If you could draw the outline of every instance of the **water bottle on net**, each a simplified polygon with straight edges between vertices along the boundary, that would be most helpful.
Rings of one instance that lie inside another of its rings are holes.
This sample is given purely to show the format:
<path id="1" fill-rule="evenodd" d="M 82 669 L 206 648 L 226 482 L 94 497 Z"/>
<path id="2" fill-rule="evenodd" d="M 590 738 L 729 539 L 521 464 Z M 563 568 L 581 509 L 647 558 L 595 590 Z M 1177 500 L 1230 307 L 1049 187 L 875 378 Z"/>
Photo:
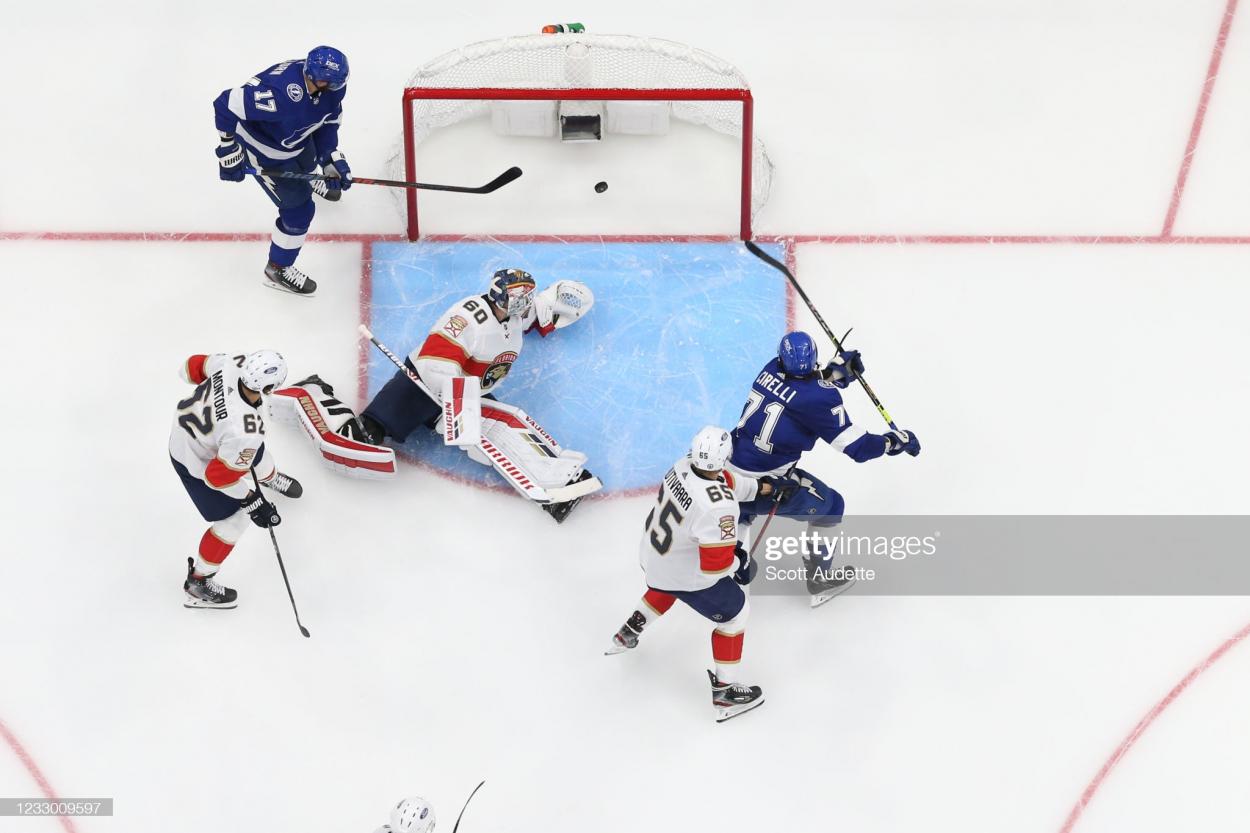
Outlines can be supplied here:
<path id="1" fill-rule="evenodd" d="M 583 33 L 586 31 L 584 25 L 580 23 L 568 23 L 564 24 L 549 24 L 542 27 L 542 33 L 548 34 L 569 33 Z"/>

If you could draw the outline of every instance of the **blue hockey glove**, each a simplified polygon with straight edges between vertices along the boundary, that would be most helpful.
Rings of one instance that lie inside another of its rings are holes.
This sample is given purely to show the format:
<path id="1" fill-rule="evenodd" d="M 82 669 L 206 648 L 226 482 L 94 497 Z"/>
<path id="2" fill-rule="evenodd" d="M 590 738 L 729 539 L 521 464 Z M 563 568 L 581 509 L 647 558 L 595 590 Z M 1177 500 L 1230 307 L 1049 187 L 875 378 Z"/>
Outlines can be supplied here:
<path id="1" fill-rule="evenodd" d="M 905 452 L 914 457 L 920 453 L 920 444 L 915 433 L 907 431 L 889 431 L 884 436 L 886 443 L 886 454 L 892 456 Z"/>
<path id="2" fill-rule="evenodd" d="M 856 374 L 864 374 L 864 366 L 859 350 L 847 350 L 840 353 L 838 359 L 832 361 L 825 367 L 824 374 L 825 378 L 840 389 L 846 388 L 854 379 Z"/>
<path id="3" fill-rule="evenodd" d="M 337 150 L 330 153 L 322 165 L 323 174 L 331 179 L 326 179 L 326 187 L 331 190 L 348 190 L 351 186 L 351 170 L 343 154 Z"/>
<path id="4" fill-rule="evenodd" d="M 740 544 L 735 547 L 735 555 L 738 559 L 739 565 L 733 576 L 734 581 L 740 585 L 746 585 L 751 583 L 757 573 L 758 565 L 754 558 L 748 554 L 746 550 Z"/>
<path id="5" fill-rule="evenodd" d="M 239 182 L 245 178 L 244 169 L 244 155 L 241 147 L 232 135 L 221 134 L 221 139 L 219 145 L 215 152 L 219 162 L 219 175 L 221 180 Z"/>
<path id="6" fill-rule="evenodd" d="M 771 490 L 769 494 L 762 496 L 772 498 L 775 502 L 779 504 L 785 501 L 798 487 L 798 483 L 792 479 L 787 477 L 765 476 L 758 479 L 761 485 L 767 483 Z"/>

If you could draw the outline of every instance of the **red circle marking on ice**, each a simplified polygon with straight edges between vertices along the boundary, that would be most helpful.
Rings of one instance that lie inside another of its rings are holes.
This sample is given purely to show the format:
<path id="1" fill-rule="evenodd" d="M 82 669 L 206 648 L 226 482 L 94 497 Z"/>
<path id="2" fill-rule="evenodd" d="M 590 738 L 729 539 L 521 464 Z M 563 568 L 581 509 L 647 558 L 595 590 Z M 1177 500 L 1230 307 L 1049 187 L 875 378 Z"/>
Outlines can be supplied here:
<path id="1" fill-rule="evenodd" d="M 1112 770 L 1123 758 L 1155 720 L 1205 671 L 1250 634 L 1250 624 L 1246 624 L 1240 631 L 1228 638 L 1214 651 L 1195 667 L 1161 700 L 1138 722 L 1113 753 L 1086 787 L 1081 796 L 1070 812 L 1059 833 L 1070 833 L 1097 792 Z"/>
<path id="2" fill-rule="evenodd" d="M 59 801 L 57 794 L 25 748 L 4 722 L 0 718 L 0 735 L 10 748 L 38 786 L 44 797 L 51 801 Z M 66 833 L 78 833 L 72 818 L 62 815 L 57 817 Z"/>

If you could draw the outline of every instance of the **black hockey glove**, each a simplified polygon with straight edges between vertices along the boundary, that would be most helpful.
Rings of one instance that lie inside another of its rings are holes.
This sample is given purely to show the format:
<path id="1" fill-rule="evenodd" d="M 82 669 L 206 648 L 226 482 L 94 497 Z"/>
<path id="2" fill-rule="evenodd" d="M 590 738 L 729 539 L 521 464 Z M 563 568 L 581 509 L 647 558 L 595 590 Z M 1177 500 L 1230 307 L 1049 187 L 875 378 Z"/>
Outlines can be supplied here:
<path id="1" fill-rule="evenodd" d="M 757 573 L 758 565 L 752 556 L 739 544 L 735 547 L 735 556 L 738 558 L 739 566 L 733 575 L 734 581 L 740 585 L 749 585 Z"/>
<path id="2" fill-rule="evenodd" d="M 771 490 L 768 495 L 759 495 L 770 498 L 779 504 L 784 502 L 798 487 L 798 483 L 787 477 L 766 476 L 758 479 L 761 485 L 768 484 Z"/>
<path id="3" fill-rule="evenodd" d="M 883 435 L 886 441 L 886 454 L 892 456 L 905 452 L 914 457 L 920 453 L 920 444 L 915 433 L 906 431 L 891 431 Z"/>
<path id="4" fill-rule="evenodd" d="M 232 135 L 221 134 L 221 139 L 219 145 L 215 152 L 219 162 L 219 175 L 221 180 L 239 182 L 244 181 L 244 155 L 241 147 Z"/>
<path id="5" fill-rule="evenodd" d="M 248 513 L 253 523 L 262 528 L 269 528 L 281 524 L 281 519 L 274 505 L 268 501 L 253 489 L 240 502 L 242 509 Z"/>

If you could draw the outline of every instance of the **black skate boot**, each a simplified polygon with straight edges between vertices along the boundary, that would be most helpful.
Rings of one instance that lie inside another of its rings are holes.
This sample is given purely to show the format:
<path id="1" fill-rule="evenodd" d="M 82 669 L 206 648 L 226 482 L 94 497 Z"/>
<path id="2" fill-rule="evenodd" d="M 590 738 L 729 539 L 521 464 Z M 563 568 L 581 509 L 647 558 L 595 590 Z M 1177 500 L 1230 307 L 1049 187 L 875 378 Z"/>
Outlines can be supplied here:
<path id="1" fill-rule="evenodd" d="M 849 589 L 854 583 L 854 568 L 848 565 L 840 567 L 834 565 L 832 559 L 809 558 L 804 558 L 804 562 L 811 607 L 818 607 Z"/>
<path id="2" fill-rule="evenodd" d="M 381 446 L 387 435 L 385 428 L 368 414 L 362 413 L 356 420 L 345 423 L 343 427 L 339 429 L 339 433 L 351 439 L 372 445 Z"/>
<path id="3" fill-rule="evenodd" d="M 709 670 L 708 674 L 712 689 L 712 701 L 717 714 L 717 723 L 724 722 L 764 704 L 763 690 L 758 686 L 751 686 L 735 683 L 722 683 L 713 671 Z"/>
<path id="4" fill-rule="evenodd" d="M 310 296 L 316 291 L 317 282 L 293 266 L 282 267 L 272 263 L 267 263 L 264 272 L 266 278 L 265 285 L 271 288 L 302 296 Z"/>
<path id="5" fill-rule="evenodd" d="M 303 493 L 302 485 L 294 478 L 277 470 L 273 477 L 266 481 L 262 481 L 261 485 L 291 499 L 295 499 L 301 497 Z"/>
<path id="6" fill-rule="evenodd" d="M 542 506 L 543 510 L 553 517 L 557 523 L 562 523 L 581 501 L 583 497 L 578 497 L 571 500 L 546 504 Z M 594 476 L 587 470 L 583 469 L 578 477 L 574 480 L 570 481 L 569 485 L 591 479 Z"/>
<path id="7" fill-rule="evenodd" d="M 216 583 L 213 576 L 204 577 L 194 575 L 194 559 L 188 558 L 188 572 L 184 586 L 185 598 L 184 607 L 191 608 L 229 609 L 237 607 L 237 592 L 233 589 L 224 587 Z"/>
<path id="8" fill-rule="evenodd" d="M 636 648 L 639 642 L 642 630 L 645 625 L 645 620 L 641 612 L 635 611 L 627 621 L 613 637 L 610 647 L 605 651 L 605 655 L 615 655 Z"/>

